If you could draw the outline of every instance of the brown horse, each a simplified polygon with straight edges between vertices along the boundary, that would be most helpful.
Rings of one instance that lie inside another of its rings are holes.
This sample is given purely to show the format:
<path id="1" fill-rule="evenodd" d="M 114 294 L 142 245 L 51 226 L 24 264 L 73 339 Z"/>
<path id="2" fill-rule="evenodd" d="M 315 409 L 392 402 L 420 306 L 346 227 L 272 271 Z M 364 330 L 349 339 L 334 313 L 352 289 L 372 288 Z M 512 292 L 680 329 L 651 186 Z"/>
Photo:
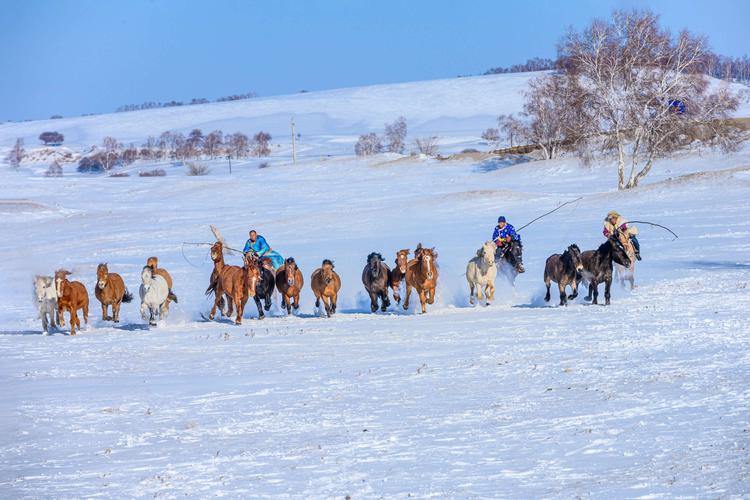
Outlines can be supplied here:
<path id="1" fill-rule="evenodd" d="M 320 307 L 321 298 L 328 318 L 336 312 L 337 302 L 337 294 L 341 287 L 341 281 L 339 276 L 334 270 L 334 265 L 332 261 L 328 259 L 324 259 L 321 267 L 315 270 L 311 276 L 311 287 L 316 298 L 316 307 Z"/>
<path id="2" fill-rule="evenodd" d="M 575 244 L 570 244 L 562 254 L 552 254 L 546 261 L 544 273 L 544 280 L 546 288 L 546 294 L 544 300 L 548 303 L 551 298 L 550 289 L 552 280 L 558 284 L 559 293 L 560 299 L 560 306 L 567 305 L 568 300 L 574 300 L 578 295 L 578 277 L 583 270 L 583 267 L 580 248 Z M 566 288 L 569 284 L 573 290 L 569 297 L 566 293 Z"/>
<path id="3" fill-rule="evenodd" d="M 286 309 L 288 314 L 291 314 L 292 306 L 295 310 L 299 308 L 299 296 L 304 283 L 302 272 L 298 268 L 294 258 L 291 257 L 286 259 L 285 264 L 278 269 L 276 276 L 276 287 L 279 291 L 282 297 L 282 307 Z M 295 302 L 292 304 L 292 299 Z"/>
<path id="4" fill-rule="evenodd" d="M 76 327 L 80 332 L 80 322 L 77 315 L 77 310 L 82 309 L 83 313 L 84 323 L 88 324 L 88 313 L 89 297 L 86 288 L 81 282 L 77 281 L 70 282 L 66 277 L 72 273 L 65 270 L 59 270 L 55 272 L 55 282 L 58 299 L 58 314 L 60 327 L 65 326 L 64 314 L 65 310 L 69 311 L 71 327 L 71 335 L 76 335 Z"/>
<path id="5" fill-rule="evenodd" d="M 102 320 L 105 321 L 113 320 L 115 323 L 119 322 L 120 309 L 123 302 L 127 303 L 131 302 L 133 298 L 132 294 L 128 291 L 121 276 L 116 273 L 110 273 L 106 263 L 100 263 L 97 268 L 97 283 L 95 289 L 95 295 L 102 305 Z M 110 305 L 113 312 L 111 318 L 107 313 Z"/>
<path id="6" fill-rule="evenodd" d="M 408 249 L 403 249 L 396 252 L 395 266 L 390 275 L 390 286 L 392 290 L 394 300 L 398 303 L 400 303 L 401 299 L 399 292 L 401 282 L 405 279 L 409 260 L 410 250 Z"/>
<path id="7" fill-rule="evenodd" d="M 421 304 L 422 313 L 426 313 L 426 303 L 433 304 L 435 299 L 435 293 L 438 277 L 438 270 L 436 265 L 437 253 L 434 248 L 424 248 L 420 242 L 415 251 L 415 258 L 409 264 L 407 268 L 406 279 L 406 296 L 403 308 L 408 310 L 409 304 L 409 300 L 412 286 L 418 292 Z"/>
<path id="8" fill-rule="evenodd" d="M 205 292 L 206 297 L 216 292 L 218 277 L 222 269 L 226 266 L 225 264 L 223 250 L 223 244 L 218 240 L 211 248 L 210 254 L 214 264 L 214 268 L 211 275 L 209 285 Z M 228 317 L 232 316 L 234 307 L 232 301 L 222 296 L 216 296 L 219 299 L 218 306 L 223 316 Z"/>
<path id="9" fill-rule="evenodd" d="M 155 255 L 147 259 L 147 266 L 151 267 L 155 274 L 162 276 L 165 280 L 169 289 L 169 292 L 166 304 L 167 310 L 169 305 L 169 301 L 171 300 L 177 303 L 178 301 L 175 295 L 172 290 L 173 286 L 173 281 L 170 274 L 166 269 L 158 267 L 158 259 Z"/>
<path id="10" fill-rule="evenodd" d="M 214 320 L 216 310 L 225 295 L 230 308 L 236 309 L 236 317 L 235 322 L 237 325 L 241 324 L 244 306 L 247 301 L 248 297 L 254 297 L 255 293 L 255 283 L 252 283 L 252 289 L 248 289 L 251 279 L 251 274 L 255 275 L 257 280 L 258 271 L 257 267 L 246 259 L 243 267 L 228 265 L 224 265 L 222 252 L 218 251 L 218 258 L 212 250 L 212 254 L 215 264 L 215 271 L 217 274 L 215 288 L 215 300 L 208 319 Z M 221 244 L 218 241 L 214 246 Z M 221 251 L 221 246 L 217 247 Z"/>

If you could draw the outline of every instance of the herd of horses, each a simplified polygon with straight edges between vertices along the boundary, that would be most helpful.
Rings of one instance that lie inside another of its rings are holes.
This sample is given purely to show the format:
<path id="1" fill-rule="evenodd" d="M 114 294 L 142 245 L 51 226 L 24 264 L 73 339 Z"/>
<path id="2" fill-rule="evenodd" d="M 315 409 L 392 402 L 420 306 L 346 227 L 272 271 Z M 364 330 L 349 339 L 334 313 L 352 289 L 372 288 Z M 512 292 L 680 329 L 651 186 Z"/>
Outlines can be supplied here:
<path id="1" fill-rule="evenodd" d="M 235 316 L 235 324 L 241 324 L 247 302 L 251 297 L 256 305 L 259 319 L 263 319 L 272 306 L 273 293 L 277 290 L 281 297 L 281 307 L 289 314 L 300 308 L 300 294 L 304 285 L 304 277 L 294 258 L 287 258 L 279 269 L 274 269 L 271 260 L 250 253 L 243 255 L 242 266 L 226 264 L 224 243 L 218 241 L 212 245 L 210 253 L 214 266 L 205 294 L 215 296 L 208 320 L 214 320 L 218 309 L 225 318 Z M 553 254 L 547 259 L 544 271 L 545 301 L 549 301 L 551 282 L 557 282 L 561 306 L 577 297 L 579 284 L 584 283 L 588 286 L 587 300 L 598 303 L 598 284 L 605 284 L 605 304 L 610 305 L 610 292 L 614 269 L 618 272 L 621 283 L 629 281 L 632 289 L 635 259 L 634 251 L 626 235 L 614 234 L 596 249 L 583 252 L 573 243 L 561 254 Z M 368 256 L 360 278 L 370 299 L 371 312 L 386 311 L 391 304 L 389 294 L 400 305 L 402 282 L 405 290 L 403 309 L 409 309 L 412 290 L 418 295 L 422 313 L 427 313 L 427 305 L 434 304 L 439 275 L 437 251 L 419 243 L 412 258 L 410 248 L 396 251 L 395 265 L 392 270 L 380 253 L 372 252 Z M 69 271 L 59 269 L 53 276 L 36 276 L 34 280 L 37 303 L 44 333 L 48 333 L 50 328 L 65 326 L 64 313 L 68 311 L 72 336 L 82 329 L 77 311 L 82 310 L 84 323 L 88 323 L 89 296 L 84 283 L 68 280 Z M 516 276 L 524 271 L 521 242 L 513 241 L 499 250 L 493 241 L 486 241 L 468 263 L 466 271 L 471 303 L 484 300 L 488 306 L 494 300 L 495 282 L 500 268 L 513 283 Z M 139 293 L 141 300 L 141 317 L 153 326 L 168 315 L 170 302 L 179 301 L 172 290 L 173 281 L 169 273 L 159 266 L 157 257 L 150 257 L 142 269 Z M 95 296 L 102 306 L 102 321 L 119 322 L 121 305 L 132 301 L 133 297 L 119 274 L 110 272 L 106 263 L 97 266 Z M 320 267 L 314 270 L 310 277 L 310 286 L 316 299 L 315 306 L 329 318 L 336 313 L 338 297 L 342 282 L 331 259 L 324 259 Z"/>

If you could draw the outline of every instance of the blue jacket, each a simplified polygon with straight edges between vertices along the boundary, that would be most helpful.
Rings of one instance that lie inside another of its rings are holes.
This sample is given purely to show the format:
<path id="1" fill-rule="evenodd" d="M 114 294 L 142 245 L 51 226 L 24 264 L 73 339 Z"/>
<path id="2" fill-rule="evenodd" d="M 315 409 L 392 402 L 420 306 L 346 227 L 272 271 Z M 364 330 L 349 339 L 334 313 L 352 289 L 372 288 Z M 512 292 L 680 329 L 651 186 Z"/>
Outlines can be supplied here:
<path id="1" fill-rule="evenodd" d="M 253 243 L 249 238 L 247 241 L 243 250 L 243 253 L 247 253 L 252 250 L 255 253 L 262 257 L 263 256 L 270 251 L 270 247 L 263 236 L 257 235 L 256 241 Z"/>
<path id="2" fill-rule="evenodd" d="M 520 235 L 516 231 L 513 225 L 506 223 L 505 227 L 501 230 L 498 226 L 495 226 L 492 238 L 492 240 L 496 242 L 496 244 L 498 240 L 506 241 L 508 236 L 512 240 L 516 241 L 520 241 Z"/>

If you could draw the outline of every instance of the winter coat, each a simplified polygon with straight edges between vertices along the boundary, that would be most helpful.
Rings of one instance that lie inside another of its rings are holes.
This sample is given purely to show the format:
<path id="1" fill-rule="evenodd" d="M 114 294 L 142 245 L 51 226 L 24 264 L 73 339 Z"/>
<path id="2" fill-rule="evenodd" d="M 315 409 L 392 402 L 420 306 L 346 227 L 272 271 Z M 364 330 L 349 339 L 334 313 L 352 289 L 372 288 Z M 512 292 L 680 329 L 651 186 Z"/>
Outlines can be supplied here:
<path id="1" fill-rule="evenodd" d="M 624 233 L 629 237 L 636 236 L 638 233 L 638 228 L 634 225 L 630 224 L 626 219 L 619 215 L 617 215 L 616 222 L 617 223 L 613 224 L 609 221 L 609 218 L 605 218 L 604 222 L 603 233 L 605 237 L 609 237 L 609 236 L 614 234 L 615 230 L 616 229 Z"/>
<path id="2" fill-rule="evenodd" d="M 520 241 L 520 235 L 516 231 L 513 225 L 506 223 L 505 227 L 501 229 L 497 226 L 495 227 L 493 232 L 492 239 L 498 246 L 505 244 L 505 242 L 516 241 Z"/>

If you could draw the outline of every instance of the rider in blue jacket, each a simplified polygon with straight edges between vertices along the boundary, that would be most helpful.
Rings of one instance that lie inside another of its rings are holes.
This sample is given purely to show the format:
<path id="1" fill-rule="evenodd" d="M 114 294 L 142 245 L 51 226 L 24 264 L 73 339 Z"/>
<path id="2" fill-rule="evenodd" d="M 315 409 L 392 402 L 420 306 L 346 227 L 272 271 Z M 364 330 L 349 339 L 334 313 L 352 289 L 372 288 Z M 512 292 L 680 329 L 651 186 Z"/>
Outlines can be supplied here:
<path id="1" fill-rule="evenodd" d="M 512 241 L 521 241 L 520 236 L 516 231 L 513 225 L 507 223 L 506 219 L 503 215 L 498 218 L 498 223 L 493 232 L 492 239 L 500 249 L 502 248 L 508 243 Z"/>
<path id="2" fill-rule="evenodd" d="M 242 253 L 252 252 L 260 258 L 267 258 L 271 260 L 273 266 L 276 270 L 283 265 L 284 261 L 283 257 L 272 249 L 263 236 L 257 234 L 257 231 L 251 230 L 249 233 L 249 238 L 246 243 Z"/>

